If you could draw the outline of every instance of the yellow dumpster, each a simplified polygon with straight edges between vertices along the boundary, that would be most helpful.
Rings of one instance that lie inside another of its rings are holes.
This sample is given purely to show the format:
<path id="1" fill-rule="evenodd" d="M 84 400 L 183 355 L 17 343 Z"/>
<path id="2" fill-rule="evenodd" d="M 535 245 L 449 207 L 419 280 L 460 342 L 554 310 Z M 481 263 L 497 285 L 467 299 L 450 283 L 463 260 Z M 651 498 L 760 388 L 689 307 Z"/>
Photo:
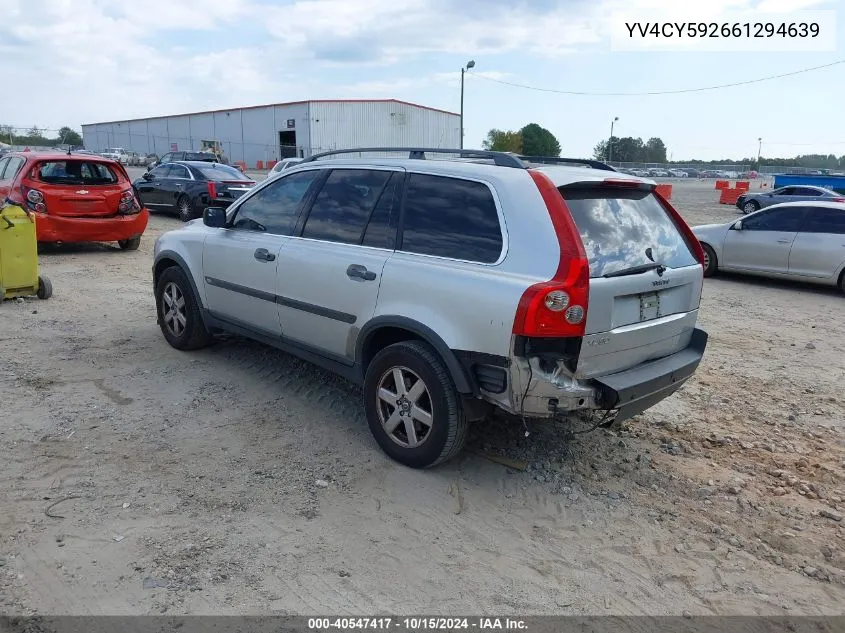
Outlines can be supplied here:
<path id="1" fill-rule="evenodd" d="M 17 205 L 6 203 L 0 206 L 0 300 L 32 295 L 36 295 L 41 299 L 48 299 L 52 293 L 52 287 L 48 277 L 38 275 L 37 244 L 35 222 L 35 216 Z"/>

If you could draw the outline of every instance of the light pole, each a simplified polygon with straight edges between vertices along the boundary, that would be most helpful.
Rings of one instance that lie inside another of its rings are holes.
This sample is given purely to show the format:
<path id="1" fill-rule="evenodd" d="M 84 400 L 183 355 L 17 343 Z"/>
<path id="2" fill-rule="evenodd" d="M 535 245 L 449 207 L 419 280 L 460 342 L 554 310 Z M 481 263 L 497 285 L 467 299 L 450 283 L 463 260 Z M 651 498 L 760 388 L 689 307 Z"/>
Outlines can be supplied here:
<path id="1" fill-rule="evenodd" d="M 757 166 L 757 170 L 760 171 L 761 165 L 760 166 L 761 152 L 762 138 L 758 136 L 758 147 Z"/>
<path id="2" fill-rule="evenodd" d="M 475 65 L 474 59 L 467 62 L 466 66 L 461 68 L 461 87 L 460 110 L 460 143 L 459 148 L 463 150 L 464 142 L 464 78 L 466 71 L 473 68 Z"/>
<path id="3" fill-rule="evenodd" d="M 615 122 L 619 120 L 618 116 L 611 121 L 610 136 L 608 143 L 608 163 L 611 161 L 612 155 L 613 131 Z"/>

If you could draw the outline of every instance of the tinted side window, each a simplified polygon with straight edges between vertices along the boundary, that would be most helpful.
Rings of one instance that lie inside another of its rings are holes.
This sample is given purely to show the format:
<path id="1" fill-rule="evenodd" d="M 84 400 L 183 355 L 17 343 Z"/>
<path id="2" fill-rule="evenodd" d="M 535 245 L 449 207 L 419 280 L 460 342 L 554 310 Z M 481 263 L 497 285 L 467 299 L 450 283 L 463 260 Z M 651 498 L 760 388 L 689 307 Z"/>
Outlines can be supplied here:
<path id="1" fill-rule="evenodd" d="M 352 244 L 358 244 L 371 214 L 392 172 L 371 170 L 333 170 L 317 196 L 308 217 L 301 237 Z"/>
<path id="2" fill-rule="evenodd" d="M 396 232 L 398 213 L 398 196 L 401 183 L 404 177 L 404 173 L 394 172 L 387 184 L 371 216 L 362 241 L 362 245 L 366 246 L 393 249 L 395 245 Z"/>
<path id="3" fill-rule="evenodd" d="M 159 179 L 165 178 L 169 177 L 171 170 L 171 165 L 165 164 L 160 166 L 153 169 L 150 173 Z"/>
<path id="4" fill-rule="evenodd" d="M 815 189 L 804 187 L 797 187 L 794 195 L 807 196 L 821 196 L 821 191 Z"/>
<path id="5" fill-rule="evenodd" d="M 808 216 L 800 232 L 811 233 L 823 233 L 845 235 L 845 209 L 841 210 L 830 208 L 810 208 Z"/>
<path id="6" fill-rule="evenodd" d="M 190 179 L 190 174 L 188 170 L 185 166 L 181 165 L 171 165 L 170 170 L 168 176 L 170 178 L 175 178 Z"/>
<path id="7" fill-rule="evenodd" d="M 504 245 L 494 198 L 489 188 L 483 183 L 446 177 L 414 174 L 410 176 L 406 197 L 401 248 L 403 251 L 485 263 L 492 263 L 498 260 Z"/>
<path id="8" fill-rule="evenodd" d="M 8 158 L 2 158 L 4 159 L 0 159 L 0 179 L 3 179 L 3 174 L 4 170 L 10 159 Z"/>
<path id="9" fill-rule="evenodd" d="M 249 198 L 237 209 L 233 224 L 234 228 L 272 233 L 282 235 L 289 235 L 296 221 L 300 204 L 311 186 L 321 175 L 319 169 L 292 174 L 286 177 L 281 177 Z"/>
<path id="10" fill-rule="evenodd" d="M 748 218 L 742 222 L 743 230 L 768 231 L 797 232 L 801 226 L 806 210 L 804 207 L 787 207 L 762 212 Z"/>

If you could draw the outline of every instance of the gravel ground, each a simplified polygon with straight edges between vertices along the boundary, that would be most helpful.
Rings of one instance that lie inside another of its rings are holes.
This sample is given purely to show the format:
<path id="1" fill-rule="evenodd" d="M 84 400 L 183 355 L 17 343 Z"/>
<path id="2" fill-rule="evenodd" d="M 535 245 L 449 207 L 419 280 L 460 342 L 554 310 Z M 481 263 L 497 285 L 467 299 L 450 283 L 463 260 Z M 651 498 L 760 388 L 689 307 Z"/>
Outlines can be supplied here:
<path id="1" fill-rule="evenodd" d="M 343 381 L 282 353 L 234 337 L 195 353 L 181 353 L 166 345 L 155 322 L 150 270 L 153 239 L 179 223 L 174 217 L 154 216 L 138 252 L 125 253 L 108 244 L 44 249 L 39 261 L 56 289 L 52 299 L 4 303 L 0 308 L 2 414 L 0 449 L 0 612 L 65 614 L 476 613 L 519 614 L 838 614 L 845 603 L 845 398 L 845 326 L 841 317 L 845 297 L 832 290 L 734 276 L 706 281 L 700 320 L 711 336 L 704 363 L 685 389 L 619 429 L 582 434 L 562 424 L 530 423 L 527 438 L 521 424 L 500 416 L 474 427 L 468 450 L 458 459 L 433 471 L 417 472 L 392 463 L 378 450 L 364 422 L 358 390 Z M 717 205 L 712 183 L 676 183 L 673 202 L 692 224 L 736 218 L 735 208 Z"/>

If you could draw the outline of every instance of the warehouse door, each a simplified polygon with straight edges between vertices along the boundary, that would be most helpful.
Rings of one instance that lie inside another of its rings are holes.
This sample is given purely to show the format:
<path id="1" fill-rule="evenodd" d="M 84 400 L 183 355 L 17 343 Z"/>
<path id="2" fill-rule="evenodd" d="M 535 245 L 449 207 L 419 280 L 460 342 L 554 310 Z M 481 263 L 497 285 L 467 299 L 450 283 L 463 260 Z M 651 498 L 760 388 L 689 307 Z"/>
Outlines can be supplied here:
<path id="1" fill-rule="evenodd" d="M 279 132 L 279 157 L 282 158 L 297 157 L 296 131 L 291 130 Z"/>

